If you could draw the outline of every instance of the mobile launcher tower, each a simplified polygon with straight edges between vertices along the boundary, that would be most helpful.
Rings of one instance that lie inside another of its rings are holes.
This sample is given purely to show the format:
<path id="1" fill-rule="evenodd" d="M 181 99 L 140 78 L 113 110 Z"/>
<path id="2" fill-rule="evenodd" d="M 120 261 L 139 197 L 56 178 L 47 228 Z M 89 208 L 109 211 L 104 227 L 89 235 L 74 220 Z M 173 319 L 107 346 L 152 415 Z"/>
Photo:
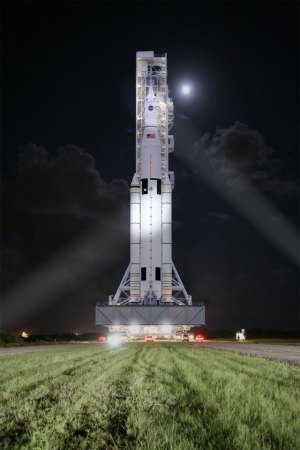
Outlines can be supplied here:
<path id="1" fill-rule="evenodd" d="M 145 328 L 156 325 L 159 335 L 159 327 L 171 327 L 177 329 L 187 329 L 192 325 L 205 325 L 205 309 L 204 304 L 192 306 L 192 297 L 188 295 L 172 260 L 172 192 L 174 185 L 174 173 L 169 170 L 169 153 L 174 152 L 174 136 L 169 134 L 173 124 L 173 101 L 168 97 L 167 74 L 167 54 L 157 54 L 152 51 L 145 51 L 136 53 L 136 172 L 133 177 L 130 190 L 130 263 L 115 295 L 109 297 L 109 305 L 96 305 L 96 325 L 109 325 L 110 329 L 134 326 L 144 327 L 145 333 L 150 332 Z"/>

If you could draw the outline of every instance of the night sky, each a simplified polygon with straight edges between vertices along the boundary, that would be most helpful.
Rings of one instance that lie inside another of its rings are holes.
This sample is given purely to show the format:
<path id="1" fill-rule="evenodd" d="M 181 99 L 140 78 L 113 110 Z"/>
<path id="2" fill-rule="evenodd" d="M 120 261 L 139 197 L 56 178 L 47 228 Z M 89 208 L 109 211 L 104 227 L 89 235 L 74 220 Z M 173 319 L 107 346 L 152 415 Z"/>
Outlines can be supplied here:
<path id="1" fill-rule="evenodd" d="M 1 127 L 2 148 L 1 177 L 2 212 L 1 277 L 2 297 L 1 328 L 33 333 L 82 332 L 95 330 L 95 303 L 107 303 L 109 295 L 115 293 L 129 262 L 129 187 L 135 168 L 135 51 L 150 50 L 168 53 L 168 82 L 175 108 L 175 153 L 170 156 L 170 168 L 175 171 L 175 188 L 173 192 L 173 259 L 187 290 L 193 297 L 194 303 L 205 301 L 207 326 L 211 329 L 261 328 L 290 330 L 299 328 L 299 266 L 294 255 L 299 241 L 293 238 L 299 228 L 299 2 L 284 2 L 2 2 Z M 262 211 L 243 189 L 243 179 L 270 208 Z M 185 98 L 179 89 L 184 82 L 192 86 L 192 93 Z M 286 223 L 276 236 L 276 223 Z"/>

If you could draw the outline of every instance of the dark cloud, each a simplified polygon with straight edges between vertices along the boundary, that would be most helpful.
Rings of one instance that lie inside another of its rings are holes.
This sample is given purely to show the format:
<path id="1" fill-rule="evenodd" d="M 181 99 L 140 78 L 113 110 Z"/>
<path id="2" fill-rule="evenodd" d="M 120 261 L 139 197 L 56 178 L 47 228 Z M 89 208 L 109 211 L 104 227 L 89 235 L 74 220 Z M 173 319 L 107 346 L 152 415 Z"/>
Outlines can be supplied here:
<path id="1" fill-rule="evenodd" d="M 278 161 L 272 156 L 274 151 L 267 146 L 259 132 L 250 129 L 247 125 L 237 122 L 229 128 L 219 128 L 214 135 L 206 133 L 199 139 L 195 139 L 198 130 L 191 125 L 185 128 L 185 135 L 190 137 L 189 142 L 183 147 L 179 156 L 186 165 L 190 167 L 197 176 L 211 186 L 218 195 L 226 200 L 230 206 L 243 216 L 253 225 L 270 241 L 287 256 L 299 266 L 300 262 L 298 249 L 299 245 L 299 234 L 292 221 L 292 224 L 280 211 L 261 191 L 259 184 L 260 180 L 274 179 Z M 193 143 L 190 147 L 190 151 L 186 151 L 192 138 Z"/>
<path id="2" fill-rule="evenodd" d="M 41 264 L 35 267 L 25 276 L 5 292 L 2 299 L 2 311 L 1 326 L 11 326 L 19 323 L 23 320 L 30 318 L 40 311 L 45 309 L 61 299 L 61 305 L 57 304 L 57 313 L 67 315 L 73 319 L 77 308 L 89 307 L 89 303 L 82 302 L 86 297 L 87 283 L 93 284 L 94 279 L 98 277 L 114 263 L 124 254 L 124 247 L 126 243 L 124 228 L 120 226 L 122 222 L 122 210 L 116 219 L 110 223 L 106 222 L 106 228 L 98 227 L 88 233 L 83 234 L 66 248 L 61 250 Z M 100 292 L 94 292 L 92 298 L 101 302 Z M 52 327 L 56 322 L 56 313 L 52 317 Z M 90 326 L 95 321 L 91 317 Z"/>
<path id="3" fill-rule="evenodd" d="M 109 185 L 104 181 L 96 168 L 93 156 L 80 147 L 69 145 L 59 148 L 57 156 L 51 157 L 47 151 L 41 146 L 32 143 L 20 148 L 18 162 L 19 174 L 10 193 L 11 195 L 9 199 L 15 207 L 40 214 L 53 213 L 76 214 L 85 216 L 93 212 L 96 216 L 102 212 L 113 209 L 116 203 L 125 198 L 128 192 L 127 183 L 123 180 L 114 180 Z"/>
<path id="4" fill-rule="evenodd" d="M 45 164 L 49 163 L 49 159 L 50 155 L 43 147 L 43 146 L 32 143 L 25 145 L 20 145 L 19 149 L 17 165 L 20 172 L 21 172 L 27 168 L 37 165 Z"/>
<path id="5" fill-rule="evenodd" d="M 125 180 L 113 180 L 108 184 L 102 179 L 96 166 L 93 156 L 82 148 L 72 145 L 60 147 L 54 157 L 41 146 L 32 143 L 20 147 L 18 158 L 18 172 L 14 180 L 7 183 L 2 193 L 2 214 L 4 218 L 2 226 L 3 241 L 2 246 L 2 286 L 8 287 L 23 275 L 27 274 L 39 264 L 46 261 L 50 256 L 73 244 L 92 229 L 96 228 L 105 235 L 109 230 L 110 225 L 114 217 L 119 214 L 124 204 L 128 203 L 128 186 Z M 127 221 L 122 214 L 120 226 L 127 227 Z"/>
<path id="6" fill-rule="evenodd" d="M 200 138 L 205 152 L 215 159 L 220 159 L 229 166 L 233 164 L 246 172 L 260 165 L 268 159 L 273 154 L 273 150 L 265 144 L 263 136 L 257 131 L 252 129 L 246 124 L 236 122 L 228 128 L 217 128 L 215 134 L 206 133 Z"/>
<path id="7" fill-rule="evenodd" d="M 234 163 L 242 170 L 242 169 L 251 171 L 252 168 L 262 164 L 272 155 L 273 150 L 265 144 L 264 139 L 258 131 L 250 129 L 248 125 L 237 122 L 229 128 L 219 128 L 216 133 L 213 139 L 213 145 L 218 148 L 220 153 L 223 153 L 226 159 Z"/>
<path id="8" fill-rule="evenodd" d="M 297 181 L 281 179 L 278 176 L 280 172 L 282 163 L 280 159 L 276 158 L 274 150 L 266 144 L 264 139 L 259 131 L 252 129 L 246 124 L 236 122 L 227 128 L 217 128 L 215 134 L 204 133 L 194 146 L 194 153 L 199 157 L 206 160 L 206 162 L 216 174 L 229 186 L 235 189 L 243 189 L 243 179 L 245 177 L 262 190 L 284 195 L 299 192 L 299 185 Z"/>

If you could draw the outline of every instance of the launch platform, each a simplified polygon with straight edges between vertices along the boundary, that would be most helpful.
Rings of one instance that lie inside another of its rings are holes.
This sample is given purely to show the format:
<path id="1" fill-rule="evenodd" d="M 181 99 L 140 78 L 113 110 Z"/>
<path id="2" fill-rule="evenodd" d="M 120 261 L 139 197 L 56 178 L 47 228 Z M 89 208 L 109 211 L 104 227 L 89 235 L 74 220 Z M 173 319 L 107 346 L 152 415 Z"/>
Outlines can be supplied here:
<path id="1" fill-rule="evenodd" d="M 96 305 L 96 324 L 109 326 L 112 325 L 139 325 L 143 326 L 148 325 L 164 325 L 177 326 L 179 325 L 188 327 L 191 326 L 201 325 L 205 323 L 205 309 L 204 305 L 190 305 L 178 306 L 170 305 L 166 306 L 158 305 L 145 306 L 143 305 L 135 306 L 129 305 L 125 306 L 107 305 L 109 306 Z"/>

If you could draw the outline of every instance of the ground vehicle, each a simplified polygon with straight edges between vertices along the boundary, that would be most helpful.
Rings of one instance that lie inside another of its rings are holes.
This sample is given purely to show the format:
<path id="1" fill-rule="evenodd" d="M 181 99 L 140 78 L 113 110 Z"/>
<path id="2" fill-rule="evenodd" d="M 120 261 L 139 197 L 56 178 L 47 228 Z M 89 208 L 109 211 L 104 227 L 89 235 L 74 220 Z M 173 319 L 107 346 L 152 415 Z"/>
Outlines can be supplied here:
<path id="1" fill-rule="evenodd" d="M 104 336 L 99 336 L 97 340 L 99 341 L 97 342 L 105 342 L 106 341 L 106 337 Z"/>
<path id="2" fill-rule="evenodd" d="M 153 340 L 154 340 L 152 335 L 147 335 L 146 338 L 146 342 L 153 342 Z"/>
<path id="3" fill-rule="evenodd" d="M 184 333 L 186 334 L 183 334 L 182 339 L 183 342 L 189 342 L 189 338 L 188 334 Z"/>
<path id="4" fill-rule="evenodd" d="M 204 337 L 202 335 L 198 334 L 197 336 L 196 334 L 195 341 L 198 342 L 204 342 Z"/>

